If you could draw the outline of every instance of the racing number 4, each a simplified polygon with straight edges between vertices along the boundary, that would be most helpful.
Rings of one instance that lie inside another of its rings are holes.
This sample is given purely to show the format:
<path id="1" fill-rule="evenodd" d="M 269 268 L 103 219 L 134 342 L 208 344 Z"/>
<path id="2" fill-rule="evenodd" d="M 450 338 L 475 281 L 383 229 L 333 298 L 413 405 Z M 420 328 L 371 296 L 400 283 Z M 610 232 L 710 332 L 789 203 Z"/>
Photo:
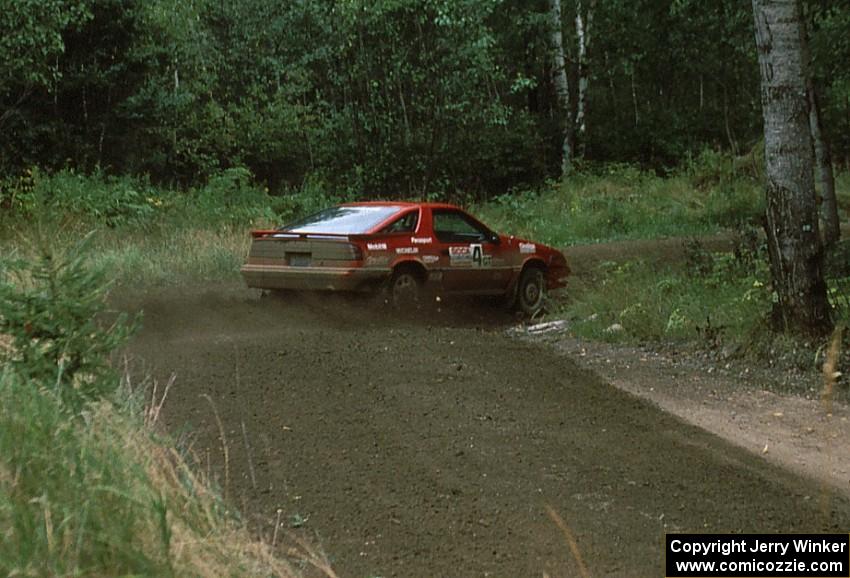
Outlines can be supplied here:
<path id="1" fill-rule="evenodd" d="M 481 244 L 471 244 L 470 247 L 472 254 L 472 258 L 473 266 L 479 267 L 483 266 L 484 261 L 483 256 L 483 248 Z"/>

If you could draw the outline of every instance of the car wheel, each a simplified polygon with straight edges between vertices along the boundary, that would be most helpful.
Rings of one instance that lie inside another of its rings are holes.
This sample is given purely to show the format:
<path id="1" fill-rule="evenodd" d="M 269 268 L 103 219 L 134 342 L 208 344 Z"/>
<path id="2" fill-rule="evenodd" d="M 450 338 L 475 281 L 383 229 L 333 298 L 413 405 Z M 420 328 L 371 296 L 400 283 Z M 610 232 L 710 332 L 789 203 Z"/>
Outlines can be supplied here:
<path id="1" fill-rule="evenodd" d="M 422 283 L 418 275 L 414 271 L 402 269 L 395 272 L 390 281 L 389 288 L 389 296 L 391 304 L 395 307 L 399 309 L 418 306 L 420 300 Z"/>
<path id="2" fill-rule="evenodd" d="M 529 316 L 533 316 L 543 309 L 546 295 L 546 281 L 544 273 L 540 268 L 534 267 L 527 267 L 522 273 L 519 280 L 517 288 L 517 304 L 519 309 L 525 314 Z"/>

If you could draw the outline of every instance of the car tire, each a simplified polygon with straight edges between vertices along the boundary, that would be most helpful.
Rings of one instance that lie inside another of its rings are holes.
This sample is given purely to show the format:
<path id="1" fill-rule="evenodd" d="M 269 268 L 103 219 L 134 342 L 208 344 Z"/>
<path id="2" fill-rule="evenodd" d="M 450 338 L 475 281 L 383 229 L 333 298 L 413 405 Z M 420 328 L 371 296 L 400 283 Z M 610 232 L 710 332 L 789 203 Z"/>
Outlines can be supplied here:
<path id="1" fill-rule="evenodd" d="M 400 310 L 411 308 L 416 308 L 419 306 L 422 290 L 422 280 L 416 272 L 408 268 L 396 270 L 390 280 L 388 287 L 388 295 L 389 301 L 393 307 Z"/>
<path id="2" fill-rule="evenodd" d="M 516 306 L 525 315 L 532 317 L 541 311 L 544 307 L 546 295 L 546 281 L 544 271 L 537 267 L 526 267 L 522 272 L 516 288 Z"/>
<path id="3" fill-rule="evenodd" d="M 494 304 L 502 310 L 506 312 L 512 312 L 517 310 L 518 292 L 518 287 L 519 281 L 512 283 L 508 292 L 501 296 L 496 298 Z"/>

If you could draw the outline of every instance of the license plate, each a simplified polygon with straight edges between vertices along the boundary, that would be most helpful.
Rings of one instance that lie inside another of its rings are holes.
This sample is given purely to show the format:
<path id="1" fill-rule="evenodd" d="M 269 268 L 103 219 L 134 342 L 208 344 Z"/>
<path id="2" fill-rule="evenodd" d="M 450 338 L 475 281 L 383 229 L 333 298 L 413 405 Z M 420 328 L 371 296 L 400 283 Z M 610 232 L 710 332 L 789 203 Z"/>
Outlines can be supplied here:
<path id="1" fill-rule="evenodd" d="M 290 254 L 288 258 L 288 265 L 296 267 L 309 267 L 311 264 L 311 254 Z"/>

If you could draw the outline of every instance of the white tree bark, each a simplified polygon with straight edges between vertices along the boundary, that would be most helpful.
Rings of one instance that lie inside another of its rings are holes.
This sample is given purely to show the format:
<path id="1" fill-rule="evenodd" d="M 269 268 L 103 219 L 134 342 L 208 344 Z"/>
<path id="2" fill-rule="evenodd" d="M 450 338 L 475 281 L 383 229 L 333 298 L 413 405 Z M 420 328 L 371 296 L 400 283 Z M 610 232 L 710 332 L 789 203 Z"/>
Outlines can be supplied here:
<path id="1" fill-rule="evenodd" d="M 577 0 L 575 24 L 578 44 L 578 88 L 577 107 L 575 123 L 576 138 L 579 143 L 579 147 L 584 148 L 585 136 L 587 131 L 586 120 L 586 113 L 588 101 L 589 69 L 587 54 L 591 41 L 593 18 L 596 6 L 596 0 L 590 0 L 585 18 L 583 14 L 583 0 Z"/>
<path id="2" fill-rule="evenodd" d="M 634 62 L 630 62 L 630 80 L 633 109 L 634 126 L 638 127 L 640 123 L 639 105 L 638 101 L 636 84 L 635 71 L 637 64 Z"/>
<path id="3" fill-rule="evenodd" d="M 827 246 L 831 246 L 839 240 L 841 235 L 831 151 L 823 131 L 818 94 L 811 75 L 809 75 L 808 84 L 808 89 L 810 101 L 810 125 L 817 169 L 818 179 L 821 185 L 821 194 L 822 202 L 821 209 L 824 231 L 824 239 Z"/>
<path id="4" fill-rule="evenodd" d="M 560 0 L 550 0 L 551 35 L 553 64 L 553 80 L 561 113 L 563 136 L 563 141 L 561 171 L 562 178 L 566 178 L 572 171 L 572 155 L 573 127 L 571 107 L 562 29 L 562 16 Z"/>
<path id="5" fill-rule="evenodd" d="M 821 116 L 819 97 L 811 68 L 811 52 L 809 46 L 809 36 L 805 20 L 801 20 L 803 39 L 803 57 L 807 68 L 806 85 L 809 102 L 809 123 L 813 142 L 817 179 L 820 183 L 821 215 L 825 244 L 830 247 L 840 239 L 840 223 L 838 213 L 834 174 L 830 148 L 825 136 Z"/>
<path id="6" fill-rule="evenodd" d="M 766 190 L 766 229 L 773 287 L 778 298 L 774 310 L 774 320 L 779 328 L 809 335 L 822 335 L 832 329 L 830 311 L 822 269 L 823 248 L 820 237 L 814 183 L 812 141 L 809 123 L 809 109 L 806 84 L 807 73 L 803 47 L 803 32 L 799 0 L 752 0 L 761 77 L 767 185 Z"/>

